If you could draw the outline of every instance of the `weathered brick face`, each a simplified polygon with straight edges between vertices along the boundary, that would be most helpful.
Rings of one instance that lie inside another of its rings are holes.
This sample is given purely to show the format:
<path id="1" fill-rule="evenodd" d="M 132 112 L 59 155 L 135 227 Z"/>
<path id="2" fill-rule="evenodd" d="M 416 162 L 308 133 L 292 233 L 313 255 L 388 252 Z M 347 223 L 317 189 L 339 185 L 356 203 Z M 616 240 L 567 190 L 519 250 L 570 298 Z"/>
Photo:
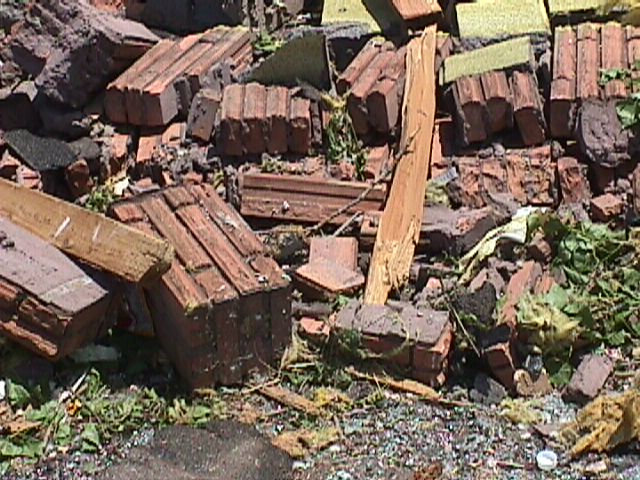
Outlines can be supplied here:
<path id="1" fill-rule="evenodd" d="M 177 258 L 159 283 L 146 289 L 157 336 L 179 372 L 193 388 L 217 383 L 226 384 L 238 383 L 252 370 L 270 363 L 281 354 L 290 337 L 290 287 L 282 271 L 273 260 L 267 257 L 263 246 L 236 211 L 223 202 L 209 185 L 194 185 L 168 188 L 160 192 L 117 204 L 112 207 L 111 215 L 124 222 L 168 240 L 175 248 Z"/>

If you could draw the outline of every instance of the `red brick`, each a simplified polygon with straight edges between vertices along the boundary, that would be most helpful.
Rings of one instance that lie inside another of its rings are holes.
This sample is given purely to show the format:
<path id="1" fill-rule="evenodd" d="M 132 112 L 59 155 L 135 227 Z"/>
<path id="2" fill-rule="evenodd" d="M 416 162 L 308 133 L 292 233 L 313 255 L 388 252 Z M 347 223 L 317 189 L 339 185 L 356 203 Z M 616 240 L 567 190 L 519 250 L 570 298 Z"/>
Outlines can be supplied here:
<path id="1" fill-rule="evenodd" d="M 77 198 L 90 192 L 94 184 L 87 161 L 80 159 L 68 166 L 65 170 L 65 175 L 67 183 L 73 197 Z"/>
<path id="2" fill-rule="evenodd" d="M 397 126 L 400 115 L 402 97 L 402 93 L 404 89 L 404 78 L 406 49 L 402 48 L 396 53 L 394 58 L 388 65 L 370 91 L 366 99 L 366 105 L 367 113 L 371 126 L 377 131 L 381 133 L 388 133 Z"/>
<path id="3" fill-rule="evenodd" d="M 116 133 L 111 137 L 110 146 L 110 164 L 113 173 L 117 172 L 120 169 L 115 167 L 121 167 L 128 157 L 129 145 L 131 138 L 126 134 Z"/>
<path id="4" fill-rule="evenodd" d="M 492 133 L 496 133 L 509 128 L 513 127 L 513 115 L 511 101 L 511 95 L 507 78 L 505 72 L 497 71 L 481 74 L 480 79 L 485 100 Z"/>
<path id="5" fill-rule="evenodd" d="M 250 83 L 245 85 L 243 119 L 243 130 L 242 141 L 244 145 L 244 149 L 247 154 L 259 154 L 266 151 L 267 120 L 266 116 L 267 110 L 267 91 L 265 87 L 256 83 Z"/>
<path id="6" fill-rule="evenodd" d="M 368 184 L 360 182 L 343 182 L 321 178 L 305 177 L 298 175 L 279 175 L 256 173 L 243 173 L 240 177 L 241 214 L 246 217 L 276 219 L 292 222 L 320 222 L 354 200 L 368 188 Z M 358 204 L 329 222 L 333 225 L 339 225 L 358 211 L 380 210 L 386 194 L 386 188 L 382 184 L 374 189 Z"/>
<path id="7" fill-rule="evenodd" d="M 626 26 L 627 53 L 627 57 L 628 61 L 630 67 L 632 67 L 636 61 L 640 60 L 640 27 Z M 632 78 L 638 80 L 636 79 L 640 78 L 640 73 L 636 71 L 632 71 Z M 636 85 L 633 89 L 634 92 L 639 90 Z"/>
<path id="8" fill-rule="evenodd" d="M 272 154 L 276 155 L 286 153 L 288 146 L 288 124 L 287 122 L 289 114 L 289 92 L 287 88 L 283 87 L 270 87 L 267 91 L 267 104 L 266 108 L 267 114 L 269 131 L 267 141 L 267 151 Z"/>
<path id="9" fill-rule="evenodd" d="M 555 37 L 553 57 L 553 67 L 550 100 L 550 131 L 553 138 L 568 138 L 572 136 L 572 129 L 574 121 L 574 115 L 576 92 L 577 48 L 576 32 L 572 28 L 557 27 L 555 31 Z"/>
<path id="10" fill-rule="evenodd" d="M 153 133 L 141 135 L 139 140 L 138 149 L 136 157 L 136 163 L 140 165 L 144 165 L 150 163 L 152 160 L 157 147 L 161 144 L 161 135 Z"/>
<path id="11" fill-rule="evenodd" d="M 578 25 L 577 30 L 577 97 L 582 100 L 599 97 L 599 78 L 600 66 L 599 43 L 599 32 L 597 26 L 593 24 L 586 23 Z"/>
<path id="12" fill-rule="evenodd" d="M 305 154 L 309 152 L 311 145 L 311 123 L 310 100 L 302 98 L 292 98 L 290 104 L 289 129 L 289 149 L 292 153 Z"/>
<path id="13" fill-rule="evenodd" d="M 375 57 L 358 78 L 349 93 L 347 100 L 347 106 L 355 131 L 359 135 L 365 135 L 370 129 L 369 114 L 367 107 L 367 98 L 376 84 L 382 73 L 396 58 L 395 53 L 390 51 L 383 51 Z M 391 94 L 387 89 L 386 93 L 390 102 Z M 379 118 L 378 123 L 382 125 L 383 119 Z"/>
<path id="14" fill-rule="evenodd" d="M 363 48 L 340 76 L 337 82 L 337 90 L 340 95 L 346 94 L 353 86 L 360 77 L 365 69 L 378 54 L 381 48 L 380 42 L 376 40 L 370 40 Z"/>
<path id="15" fill-rule="evenodd" d="M 386 144 L 378 147 L 374 147 L 369 150 L 364 173 L 365 179 L 370 180 L 377 180 L 383 172 L 383 171 L 388 165 L 390 161 L 390 151 L 389 146 Z"/>
<path id="16" fill-rule="evenodd" d="M 196 94 L 190 107 L 188 121 L 188 134 L 192 137 L 205 142 L 209 142 L 215 129 L 217 117 L 222 99 L 220 92 L 212 89 L 203 89 Z"/>
<path id="17" fill-rule="evenodd" d="M 238 383 L 255 367 L 261 367 L 282 351 L 290 336 L 290 293 L 289 286 L 277 264 L 263 255 L 264 248 L 239 215 L 221 200 L 209 184 L 169 188 L 116 206 L 112 210 L 115 216 L 135 216 L 142 210 L 146 222 L 133 224 L 147 231 L 150 223 L 175 246 L 177 257 L 170 271 L 156 284 L 147 286 L 146 293 L 160 342 L 179 372 L 192 388 L 205 387 L 216 383 L 231 384 Z"/>
<path id="18" fill-rule="evenodd" d="M 340 294 L 351 294 L 363 287 L 365 282 L 364 274 L 327 259 L 322 258 L 303 265 L 296 270 L 295 277 L 298 283 L 298 289 L 302 291 L 304 295 L 312 299 L 331 299 Z"/>
<path id="19" fill-rule="evenodd" d="M 322 259 L 329 260 L 352 270 L 357 270 L 358 244 L 357 239 L 353 237 L 313 237 L 310 241 L 310 247 L 309 262 Z"/>
<path id="20" fill-rule="evenodd" d="M 607 222 L 622 214 L 624 209 L 624 202 L 614 195 L 609 193 L 593 198 L 590 203 L 591 216 L 596 221 Z"/>
<path id="21" fill-rule="evenodd" d="M 422 23 L 427 21 L 428 17 L 442 12 L 440 5 L 436 0 L 391 0 L 391 2 L 402 18 L 407 22 L 414 22 L 418 20 Z"/>
<path id="22" fill-rule="evenodd" d="M 570 157 L 561 157 L 557 162 L 559 184 L 564 203 L 581 203 L 591 198 L 591 194 L 589 184 L 586 175 L 586 166 L 580 164 L 577 159 Z"/>
<path id="23" fill-rule="evenodd" d="M 327 322 L 308 317 L 302 317 L 299 322 L 299 331 L 304 337 L 315 341 L 327 339 L 330 334 L 330 328 Z"/>
<path id="24" fill-rule="evenodd" d="M 459 128 L 462 133 L 461 141 L 466 145 L 477 142 L 484 141 L 487 137 L 487 132 L 485 127 L 487 114 L 485 101 L 481 83 L 479 77 L 463 77 L 456 80 L 453 89 L 453 93 L 457 111 L 459 124 Z"/>
<path id="25" fill-rule="evenodd" d="M 525 145 L 529 146 L 541 144 L 545 141 L 545 124 L 541 98 L 539 94 L 535 78 L 532 74 L 515 71 L 511 77 L 511 90 L 513 98 L 513 106 L 515 119 L 522 138 Z"/>
<path id="26" fill-rule="evenodd" d="M 601 68 L 605 70 L 616 69 L 628 69 L 626 40 L 624 28 L 619 23 L 607 23 L 601 27 Z M 605 98 L 622 98 L 626 97 L 626 88 L 623 80 L 613 80 L 604 85 Z"/>
<path id="27" fill-rule="evenodd" d="M 483 350 L 483 355 L 496 379 L 504 386 L 510 389 L 514 387 L 514 375 L 517 369 L 517 365 L 515 349 L 515 340 L 512 334 L 509 339 L 491 344 Z"/>
<path id="28" fill-rule="evenodd" d="M 583 402 L 593 400 L 598 394 L 603 387 L 614 367 L 614 362 L 609 358 L 601 355 L 593 354 L 588 354 L 582 360 L 573 375 L 563 394 L 563 398 L 570 401 Z"/>
<path id="29" fill-rule="evenodd" d="M 505 295 L 506 300 L 500 312 L 500 323 L 506 323 L 514 327 L 517 320 L 517 306 L 521 298 L 527 293 L 531 291 L 542 274 L 542 270 L 539 264 L 530 260 L 525 262 L 519 270 L 511 278 L 508 283 Z"/>
<path id="30" fill-rule="evenodd" d="M 487 194 L 488 198 L 491 198 L 493 194 L 506 192 L 507 181 L 507 176 L 506 171 L 499 160 L 494 158 L 489 158 L 481 161 L 480 166 L 480 172 L 482 180 L 482 190 L 484 194 Z"/>
<path id="31" fill-rule="evenodd" d="M 244 86 L 241 84 L 233 84 L 228 86 L 224 89 L 221 113 L 221 121 L 218 147 L 221 153 L 235 156 L 242 155 L 244 151 L 242 140 L 242 120 L 244 100 Z"/>
<path id="32" fill-rule="evenodd" d="M 0 311 L 8 312 L 11 316 L 16 313 L 19 302 L 20 294 L 20 289 L 13 285 L 1 279 L 0 280 Z"/>

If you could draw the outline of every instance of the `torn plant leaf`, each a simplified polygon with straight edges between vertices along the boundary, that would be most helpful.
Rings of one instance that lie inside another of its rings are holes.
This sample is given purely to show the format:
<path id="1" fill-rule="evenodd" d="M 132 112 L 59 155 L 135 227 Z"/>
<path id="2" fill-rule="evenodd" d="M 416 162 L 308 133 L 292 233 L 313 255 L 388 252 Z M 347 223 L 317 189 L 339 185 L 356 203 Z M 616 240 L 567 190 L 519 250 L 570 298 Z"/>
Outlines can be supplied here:
<path id="1" fill-rule="evenodd" d="M 523 296 L 518 305 L 518 328 L 524 332 L 529 343 L 540 348 L 543 354 L 560 351 L 572 346 L 582 331 L 579 320 L 573 319 L 548 300 L 547 295 L 534 295 L 528 294 Z"/>

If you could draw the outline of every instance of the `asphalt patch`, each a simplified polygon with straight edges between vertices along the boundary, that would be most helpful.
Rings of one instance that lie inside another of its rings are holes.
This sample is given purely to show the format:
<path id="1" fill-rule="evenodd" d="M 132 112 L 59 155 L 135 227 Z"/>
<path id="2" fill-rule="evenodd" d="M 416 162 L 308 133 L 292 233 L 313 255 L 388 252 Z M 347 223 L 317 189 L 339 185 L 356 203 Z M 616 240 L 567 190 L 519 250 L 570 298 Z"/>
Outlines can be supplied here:
<path id="1" fill-rule="evenodd" d="M 41 172 L 54 170 L 67 167 L 71 164 L 76 161 L 77 157 L 73 150 L 64 142 L 53 138 L 46 138 L 37 136 L 26 130 L 13 130 L 5 133 L 4 138 L 7 144 L 18 157 L 32 169 Z"/>
<path id="2" fill-rule="evenodd" d="M 292 461 L 288 455 L 275 447 L 251 426 L 232 421 L 211 422 L 205 429 L 182 426 L 174 426 L 158 431 L 150 445 L 132 449 L 125 460 L 108 468 L 98 478 L 102 480 L 191 480 L 205 478 L 209 480 L 286 480 L 291 478 Z"/>

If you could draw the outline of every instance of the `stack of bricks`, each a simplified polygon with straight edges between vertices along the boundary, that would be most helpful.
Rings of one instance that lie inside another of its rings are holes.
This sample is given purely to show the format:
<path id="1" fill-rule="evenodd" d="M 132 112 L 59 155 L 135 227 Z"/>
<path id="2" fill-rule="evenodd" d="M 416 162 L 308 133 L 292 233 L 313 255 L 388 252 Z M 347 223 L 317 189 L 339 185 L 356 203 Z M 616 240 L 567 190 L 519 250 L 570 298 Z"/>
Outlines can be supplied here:
<path id="1" fill-rule="evenodd" d="M 381 43 L 375 40 L 370 40 L 340 76 L 337 85 L 338 93 L 342 95 L 347 94 L 347 105 L 356 133 L 361 136 L 374 132 L 386 135 L 395 129 L 399 121 L 404 84 L 406 48 L 395 49 L 390 42 Z"/>
<path id="2" fill-rule="evenodd" d="M 458 168 L 459 176 L 454 182 L 455 188 L 459 194 L 459 200 L 462 205 L 473 208 L 478 208 L 492 204 L 492 200 L 498 194 L 510 194 L 520 205 L 555 206 L 558 201 L 556 161 L 552 159 L 549 145 L 524 149 L 517 149 L 507 150 L 504 156 L 495 156 L 487 158 L 481 158 L 477 156 L 465 156 L 457 157 L 453 160 Z"/>
<path id="3" fill-rule="evenodd" d="M 177 258 L 158 284 L 148 287 L 145 291 L 156 333 L 161 344 L 181 375 L 191 387 L 198 388 L 218 384 L 237 384 L 252 371 L 268 365 L 280 355 L 290 339 L 291 330 L 290 315 L 291 304 L 289 283 L 276 263 L 266 256 L 264 247 L 239 214 L 221 200 L 211 186 L 203 184 L 186 187 L 174 187 L 115 204 L 109 213 L 117 219 L 151 234 L 167 239 L 174 246 Z"/>
<path id="4" fill-rule="evenodd" d="M 0 218 L 0 316 L 0 333 L 50 360 L 56 360 L 95 340 L 111 326 L 108 313 L 114 296 L 99 284 L 69 258 L 47 242 L 6 220 Z"/>
<path id="5" fill-rule="evenodd" d="M 462 137 L 462 142 L 466 145 L 487 140 L 497 133 L 517 126 L 525 145 L 530 146 L 542 144 L 546 137 L 546 125 L 544 117 L 544 102 L 539 90 L 536 77 L 532 72 L 515 70 L 509 74 L 504 71 L 494 71 L 471 76 L 462 77 L 455 80 L 452 91 Z"/>
<path id="6" fill-rule="evenodd" d="M 267 152 L 271 154 L 281 154 L 288 153 L 305 155 L 310 151 L 313 139 L 311 104 L 309 99 L 292 96 L 290 90 L 284 87 L 266 87 L 257 83 L 233 84 L 226 87 L 223 92 L 219 127 L 216 134 L 217 149 L 220 154 L 232 156 L 255 155 Z"/>
<path id="7" fill-rule="evenodd" d="M 203 33 L 196 34 L 177 40 L 162 40 L 107 87 L 104 103 L 105 111 L 108 118 L 115 123 L 127 123 L 139 126 L 154 127 L 166 125 L 179 115 L 185 118 L 195 94 L 206 84 L 217 85 L 220 89 L 246 69 L 252 57 L 252 52 L 249 29 L 242 28 L 217 27 Z"/>
<path id="8" fill-rule="evenodd" d="M 409 304 L 400 306 L 396 309 L 382 305 L 362 305 L 356 301 L 352 301 L 336 315 L 334 327 L 340 339 L 341 333 L 356 332 L 360 335 L 361 346 L 374 355 L 405 371 L 414 379 L 433 386 L 440 386 L 445 382 L 449 361 L 449 354 L 453 339 L 453 331 L 449 318 L 449 313 L 445 311 L 420 310 Z"/>
<path id="9" fill-rule="evenodd" d="M 603 100 L 624 98 L 627 94 L 624 81 L 620 78 L 600 85 L 600 70 L 627 69 L 640 58 L 640 28 L 623 26 L 614 22 L 603 24 L 584 23 L 574 27 L 559 27 L 555 29 L 555 34 L 552 79 L 550 97 L 550 133 L 555 138 L 569 138 L 573 137 L 577 108 L 586 101 L 599 99 Z"/>

